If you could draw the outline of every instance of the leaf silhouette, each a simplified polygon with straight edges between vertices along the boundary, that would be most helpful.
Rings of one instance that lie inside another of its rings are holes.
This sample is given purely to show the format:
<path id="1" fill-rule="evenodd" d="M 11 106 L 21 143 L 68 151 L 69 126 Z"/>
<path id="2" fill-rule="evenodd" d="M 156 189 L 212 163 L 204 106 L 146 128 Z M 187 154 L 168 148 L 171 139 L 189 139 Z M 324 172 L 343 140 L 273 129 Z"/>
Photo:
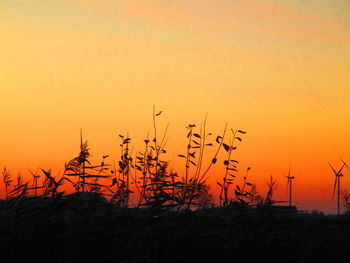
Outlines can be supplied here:
<path id="1" fill-rule="evenodd" d="M 224 148 L 227 152 L 230 150 L 230 146 L 224 143 L 222 144 Z"/>
<path id="2" fill-rule="evenodd" d="M 195 158 L 195 153 L 197 152 L 192 152 L 194 153 L 188 153 L 191 157 Z"/>
<path id="3" fill-rule="evenodd" d="M 195 133 L 192 135 L 197 138 L 201 138 L 201 136 L 199 134 Z"/>

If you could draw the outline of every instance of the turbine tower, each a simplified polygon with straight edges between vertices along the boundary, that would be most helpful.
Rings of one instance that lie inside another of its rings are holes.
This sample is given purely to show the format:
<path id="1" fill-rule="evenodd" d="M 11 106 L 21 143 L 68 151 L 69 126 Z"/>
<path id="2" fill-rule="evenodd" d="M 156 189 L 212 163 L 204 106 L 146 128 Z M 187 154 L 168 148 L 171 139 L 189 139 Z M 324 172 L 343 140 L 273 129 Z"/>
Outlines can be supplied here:
<path id="1" fill-rule="evenodd" d="M 349 169 L 346 163 L 342 160 L 343 161 L 343 165 L 341 167 L 338 171 L 335 170 L 329 162 L 329 165 L 334 173 L 335 177 L 334 185 L 333 190 L 332 196 L 332 200 L 334 199 L 334 195 L 337 188 L 337 214 L 339 217 L 340 213 L 340 177 L 342 177 L 343 176 L 342 171 L 344 167 L 347 167 Z"/>
<path id="2" fill-rule="evenodd" d="M 289 205 L 291 208 L 292 204 L 292 180 L 296 178 L 293 176 L 291 176 L 290 168 L 289 167 L 288 176 L 284 176 L 287 178 L 287 191 L 289 187 Z"/>

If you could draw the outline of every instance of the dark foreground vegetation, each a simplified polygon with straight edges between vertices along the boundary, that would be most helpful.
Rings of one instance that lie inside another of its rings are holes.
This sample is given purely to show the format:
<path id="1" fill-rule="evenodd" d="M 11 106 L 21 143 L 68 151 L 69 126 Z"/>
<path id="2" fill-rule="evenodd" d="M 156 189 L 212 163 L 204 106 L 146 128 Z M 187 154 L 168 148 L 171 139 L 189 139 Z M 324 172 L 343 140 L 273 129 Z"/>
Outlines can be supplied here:
<path id="1" fill-rule="evenodd" d="M 154 213 L 148 209 L 118 208 L 103 201 L 94 199 L 86 200 L 70 197 L 55 201 L 35 198 L 27 198 L 10 207 L 6 201 L 1 204 L 0 230 L 0 253 L 7 262 L 173 262 L 252 262 L 257 260 L 261 262 L 336 262 L 350 257 L 350 221 L 348 217 L 313 216 L 308 214 L 275 214 L 271 208 L 265 207 L 251 209 L 230 207 L 176 212 L 166 211 Z"/>

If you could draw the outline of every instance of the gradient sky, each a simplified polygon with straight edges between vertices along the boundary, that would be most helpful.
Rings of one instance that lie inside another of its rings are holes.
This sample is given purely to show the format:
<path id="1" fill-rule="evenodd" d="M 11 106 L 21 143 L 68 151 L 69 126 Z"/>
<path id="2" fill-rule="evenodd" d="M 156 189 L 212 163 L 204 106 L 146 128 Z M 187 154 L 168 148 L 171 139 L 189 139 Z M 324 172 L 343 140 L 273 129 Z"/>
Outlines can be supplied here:
<path id="1" fill-rule="evenodd" d="M 273 175 L 279 184 L 275 199 L 286 200 L 286 175 L 290 165 L 295 179 L 295 199 L 302 208 L 334 212 L 336 204 L 331 201 L 333 175 L 328 165 L 328 161 L 337 167 L 341 164 L 340 157 L 350 162 L 350 0 L 286 0 L 282 1 L 214 0 L 56 0 L 0 0 L 0 167 L 6 166 L 15 173 L 20 171 L 27 176 L 29 167 L 34 170 L 39 166 L 62 171 L 64 163 L 77 155 L 79 148 L 79 131 L 81 127 L 96 160 L 104 154 L 110 154 L 112 160 L 118 160 L 118 134 L 130 134 L 137 150 L 152 125 L 152 105 L 164 112 L 159 120 L 160 130 L 170 121 L 168 151 L 168 158 L 175 161 L 175 168 L 182 164 L 176 155 L 185 151 L 186 124 L 200 123 L 208 113 L 208 130 L 217 135 L 228 121 L 230 127 L 249 131 L 235 154 L 240 163 L 241 175 L 246 167 L 252 166 L 251 177 L 263 193 L 269 175 Z M 350 171 L 344 171 L 343 188 L 350 190 Z M 222 172 L 218 167 L 212 170 L 213 176 Z"/>

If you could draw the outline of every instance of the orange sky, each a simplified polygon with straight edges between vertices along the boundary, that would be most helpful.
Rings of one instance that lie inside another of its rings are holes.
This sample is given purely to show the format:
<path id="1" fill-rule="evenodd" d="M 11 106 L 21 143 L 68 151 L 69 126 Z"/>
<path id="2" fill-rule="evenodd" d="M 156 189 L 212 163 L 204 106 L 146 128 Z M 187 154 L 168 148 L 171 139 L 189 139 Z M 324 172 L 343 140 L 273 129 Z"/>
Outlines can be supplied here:
<path id="1" fill-rule="evenodd" d="M 152 105 L 164 111 L 158 127 L 163 128 L 170 121 L 168 151 L 170 160 L 175 159 L 175 168 L 181 163 L 177 155 L 185 150 L 186 124 L 200 123 L 208 113 L 208 131 L 219 134 L 227 121 L 230 127 L 248 131 L 236 154 L 242 171 L 248 166 L 252 166 L 251 176 L 261 191 L 265 191 L 265 183 L 271 173 L 280 183 L 275 199 L 286 199 L 284 177 L 290 164 L 295 177 L 295 200 L 306 209 L 319 209 L 329 212 L 335 212 L 335 203 L 330 202 L 333 178 L 327 162 L 340 166 L 339 156 L 350 162 L 350 110 L 350 1 L 312 1 L 290 0 L 281 1 L 205 0 L 132 0 L 59 0 L 1 0 L 0 6 L 0 167 L 6 166 L 15 173 L 29 174 L 26 168 L 51 167 L 56 171 L 62 170 L 64 162 L 76 156 L 79 148 L 79 131 L 81 127 L 96 159 L 105 154 L 110 154 L 112 161 L 118 158 L 118 133 L 130 133 L 137 149 L 152 126 Z M 346 171 L 342 182 L 345 190 L 350 188 L 350 171 Z M 212 171 L 213 175 L 220 173 L 220 168 Z"/>

